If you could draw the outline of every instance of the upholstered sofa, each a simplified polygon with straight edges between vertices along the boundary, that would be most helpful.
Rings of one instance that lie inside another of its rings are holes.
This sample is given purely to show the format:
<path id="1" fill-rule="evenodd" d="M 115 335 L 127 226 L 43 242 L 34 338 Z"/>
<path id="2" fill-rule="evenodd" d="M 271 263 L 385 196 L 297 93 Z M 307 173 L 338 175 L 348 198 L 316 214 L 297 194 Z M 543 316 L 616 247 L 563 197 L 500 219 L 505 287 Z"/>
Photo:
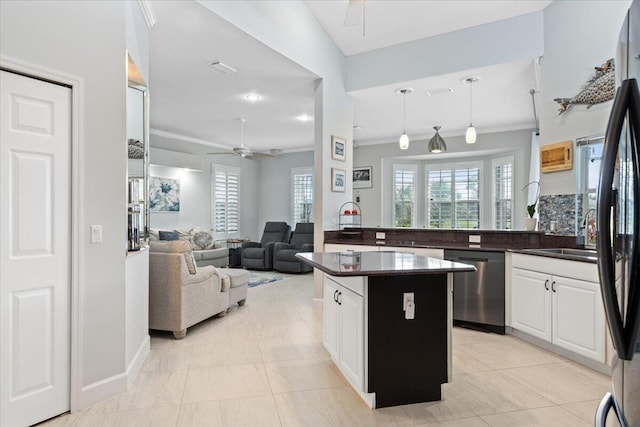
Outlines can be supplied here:
<path id="1" fill-rule="evenodd" d="M 195 227 L 196 228 L 183 228 L 172 230 L 160 230 L 152 229 L 150 232 L 150 241 L 159 241 L 162 233 L 164 238 L 166 233 L 171 234 L 180 240 L 187 241 L 193 246 L 193 253 L 196 263 L 199 267 L 210 265 L 217 267 L 225 267 L 228 265 L 229 253 L 228 249 L 215 241 L 212 230 Z"/>
<path id="2" fill-rule="evenodd" d="M 212 266 L 196 267 L 192 254 L 192 248 L 189 242 L 182 240 L 175 241 L 150 241 L 149 276 L 149 328 L 153 329 L 171 331 L 178 340 L 186 335 L 187 328 L 216 314 L 225 315 L 230 303 L 229 296 L 229 290 L 230 282 L 228 277 L 223 275 L 218 269 Z"/>

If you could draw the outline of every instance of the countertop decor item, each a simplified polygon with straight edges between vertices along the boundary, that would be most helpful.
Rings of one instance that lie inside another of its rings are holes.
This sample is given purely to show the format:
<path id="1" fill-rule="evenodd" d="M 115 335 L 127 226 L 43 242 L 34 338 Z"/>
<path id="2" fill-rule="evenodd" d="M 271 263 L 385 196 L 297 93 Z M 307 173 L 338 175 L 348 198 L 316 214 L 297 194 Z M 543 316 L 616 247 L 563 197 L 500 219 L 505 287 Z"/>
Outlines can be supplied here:
<path id="1" fill-rule="evenodd" d="M 539 200 L 540 192 L 540 186 L 539 181 L 531 181 L 525 185 L 522 189 L 522 191 L 526 190 L 530 185 L 535 184 L 537 185 L 537 189 L 534 202 L 526 206 L 527 214 L 528 212 L 528 217 L 525 217 L 525 226 L 528 231 L 532 231 L 535 230 L 537 223 L 537 218 L 534 218 L 535 213 L 537 204 Z"/>

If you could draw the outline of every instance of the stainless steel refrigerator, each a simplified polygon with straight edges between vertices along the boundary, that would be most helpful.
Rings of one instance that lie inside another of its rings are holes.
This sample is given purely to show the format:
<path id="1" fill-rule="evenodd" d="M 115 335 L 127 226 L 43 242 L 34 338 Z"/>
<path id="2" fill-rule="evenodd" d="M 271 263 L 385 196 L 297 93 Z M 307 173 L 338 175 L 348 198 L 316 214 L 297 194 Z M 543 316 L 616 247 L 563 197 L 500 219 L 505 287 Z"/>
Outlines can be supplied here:
<path id="1" fill-rule="evenodd" d="M 598 217 L 598 232 L 597 245 L 599 253 L 598 265 L 601 289 L 608 324 L 615 349 L 615 354 L 612 367 L 612 391 L 603 398 L 596 414 L 595 426 L 604 426 L 607 416 L 616 418 L 622 427 L 640 427 L 640 181 L 640 93 L 638 87 L 640 76 L 640 0 L 635 0 L 629 10 L 621 31 L 615 61 L 617 84 L 618 88 L 607 127 L 604 146 L 597 203 Z"/>

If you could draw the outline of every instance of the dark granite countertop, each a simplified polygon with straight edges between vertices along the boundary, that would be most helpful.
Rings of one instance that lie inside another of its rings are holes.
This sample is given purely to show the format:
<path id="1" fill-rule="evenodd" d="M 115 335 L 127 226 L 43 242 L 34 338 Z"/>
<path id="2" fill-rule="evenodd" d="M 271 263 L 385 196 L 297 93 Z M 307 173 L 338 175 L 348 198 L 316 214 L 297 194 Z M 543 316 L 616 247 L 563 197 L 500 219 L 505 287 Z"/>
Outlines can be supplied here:
<path id="1" fill-rule="evenodd" d="M 334 276 L 377 276 L 411 274 L 436 274 L 456 272 L 476 271 L 475 266 L 407 253 L 389 251 L 371 252 L 352 252 L 333 252 L 297 253 L 296 257 L 308 264 L 324 272 Z"/>
<path id="2" fill-rule="evenodd" d="M 432 249 L 472 250 L 499 252 L 504 252 L 510 249 L 509 247 L 493 245 L 471 244 L 463 245 L 459 244 L 447 243 L 437 244 L 439 243 L 431 244 L 378 244 L 371 242 L 361 242 L 335 239 L 337 240 L 328 240 L 323 243 L 330 244 L 361 245 L 370 246 L 376 246 L 382 248 L 387 246 L 392 247 L 410 247 Z"/>

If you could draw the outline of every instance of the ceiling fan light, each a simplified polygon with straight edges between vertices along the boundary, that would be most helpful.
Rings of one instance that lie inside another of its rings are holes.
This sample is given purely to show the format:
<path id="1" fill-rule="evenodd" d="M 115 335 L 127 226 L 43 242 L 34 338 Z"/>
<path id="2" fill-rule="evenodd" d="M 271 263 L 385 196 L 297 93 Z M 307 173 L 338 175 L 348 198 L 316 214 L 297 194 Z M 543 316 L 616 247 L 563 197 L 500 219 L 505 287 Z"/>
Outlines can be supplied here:
<path id="1" fill-rule="evenodd" d="M 471 123 L 466 132 L 466 137 L 465 135 L 466 143 L 469 144 L 473 144 L 476 142 L 477 136 L 476 131 L 472 124 Z"/>
<path id="2" fill-rule="evenodd" d="M 399 148 L 402 150 L 407 150 L 409 147 L 410 141 L 408 135 L 404 132 L 403 132 L 399 139 Z"/>
<path id="3" fill-rule="evenodd" d="M 433 126 L 436 131 L 435 135 L 432 137 L 428 143 L 428 151 L 432 153 L 440 153 L 447 150 L 446 143 L 439 134 L 440 126 Z"/>

